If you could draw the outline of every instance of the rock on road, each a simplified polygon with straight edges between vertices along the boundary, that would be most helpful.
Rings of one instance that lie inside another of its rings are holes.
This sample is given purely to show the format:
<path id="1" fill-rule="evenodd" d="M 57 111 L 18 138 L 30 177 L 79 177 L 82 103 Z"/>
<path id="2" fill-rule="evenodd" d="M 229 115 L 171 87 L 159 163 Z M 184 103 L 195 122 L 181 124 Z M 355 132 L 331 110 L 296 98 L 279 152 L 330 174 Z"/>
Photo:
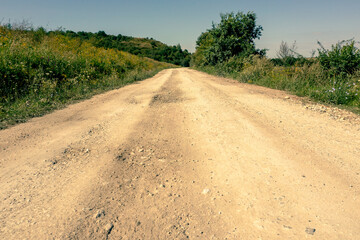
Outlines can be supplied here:
<path id="1" fill-rule="evenodd" d="M 215 77 L 193 70 L 184 68 L 164 70 L 154 77 L 92 98 L 8 129 L 0 131 L 0 239 L 360 239 L 360 126 L 358 117 L 349 113 L 350 119 L 337 119 L 331 114 L 332 108 L 325 107 L 319 112 L 309 101 L 275 90 L 239 83 L 232 80 Z"/>

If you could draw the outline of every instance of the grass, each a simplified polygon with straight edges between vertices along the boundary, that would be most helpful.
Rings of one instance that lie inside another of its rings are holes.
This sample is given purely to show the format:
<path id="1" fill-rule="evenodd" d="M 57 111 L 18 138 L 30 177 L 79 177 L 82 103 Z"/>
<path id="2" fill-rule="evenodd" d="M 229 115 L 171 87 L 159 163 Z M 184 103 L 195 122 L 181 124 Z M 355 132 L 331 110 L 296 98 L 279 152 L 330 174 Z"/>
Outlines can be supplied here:
<path id="1" fill-rule="evenodd" d="M 34 30 L 13 30 L 0 25 L 0 130 L 16 123 L 23 122 L 32 117 L 40 116 L 52 110 L 63 107 L 72 102 L 92 96 L 105 91 L 121 87 L 127 84 L 150 77 L 165 68 L 174 67 L 174 65 L 158 62 L 151 59 L 138 57 L 125 52 L 112 49 L 95 48 L 91 43 L 78 39 L 74 39 L 58 34 L 45 35 L 42 29 Z"/>
<path id="2" fill-rule="evenodd" d="M 284 90 L 296 95 L 308 97 L 319 102 L 345 107 L 350 110 L 356 113 L 360 113 L 360 71 L 350 75 L 346 75 L 346 77 L 330 76 L 327 71 L 322 68 L 319 62 L 315 60 L 310 64 L 305 64 L 302 66 L 282 67 L 274 65 L 269 59 L 253 56 L 241 62 L 241 67 L 234 67 L 234 63 L 219 64 L 215 66 L 209 66 L 195 67 L 195 69 L 206 72 L 210 74 L 215 75 L 232 78 L 241 82 L 259 85 L 275 89 Z"/>

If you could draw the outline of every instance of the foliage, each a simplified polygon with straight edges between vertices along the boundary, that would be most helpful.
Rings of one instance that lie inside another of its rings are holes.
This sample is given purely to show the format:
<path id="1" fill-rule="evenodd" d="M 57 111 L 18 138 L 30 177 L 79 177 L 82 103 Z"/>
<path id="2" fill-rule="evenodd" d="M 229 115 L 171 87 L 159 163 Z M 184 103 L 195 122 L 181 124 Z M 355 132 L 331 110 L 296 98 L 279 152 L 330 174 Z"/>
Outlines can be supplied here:
<path id="1" fill-rule="evenodd" d="M 327 70 L 330 76 L 334 76 L 342 78 L 346 78 L 350 73 L 350 75 L 354 73 L 360 69 L 360 51 L 355 45 L 355 41 L 352 40 L 348 41 L 343 41 L 331 46 L 333 47 L 329 50 L 325 49 L 320 42 L 317 43 L 321 46 L 318 50 L 319 57 L 318 58 L 320 62 L 322 67 Z"/>
<path id="2" fill-rule="evenodd" d="M 97 47 L 102 47 L 106 49 L 116 49 L 122 51 L 128 52 L 135 55 L 151 58 L 155 60 L 169 63 L 181 66 L 188 67 L 191 59 L 191 54 L 186 50 L 182 50 L 182 49 L 179 43 L 177 46 L 169 46 L 162 43 L 153 39 L 145 38 L 137 38 L 126 36 L 120 34 L 116 36 L 106 34 L 103 30 L 96 33 L 87 32 L 59 31 L 51 32 L 49 34 L 59 34 L 67 36 L 71 38 L 78 38 L 83 41 L 87 41 Z"/>
<path id="3" fill-rule="evenodd" d="M 48 34 L 41 28 L 35 30 L 11 29 L 0 25 L 0 128 L 17 121 L 22 121 L 28 117 L 40 115 L 46 111 L 63 105 L 72 100 L 86 97 L 98 92 L 119 87 L 125 84 L 142 78 L 162 69 L 173 66 L 165 63 L 161 63 L 151 59 L 138 57 L 131 54 L 113 49 L 107 49 L 95 47 L 89 42 L 59 34 Z"/>
<path id="4" fill-rule="evenodd" d="M 192 58 L 192 66 L 200 70 L 213 74 L 233 78 L 245 83 L 252 83 L 272 88 L 289 91 L 300 96 L 306 96 L 326 103 L 360 107 L 360 50 L 355 47 L 355 41 L 344 41 L 337 44 L 327 51 L 320 43 L 319 57 L 305 58 L 296 52 L 296 43 L 290 46 L 285 42 L 281 43 L 277 58 L 269 59 L 265 57 L 265 50 L 259 50 L 255 48 L 254 40 L 261 36 L 262 28 L 256 25 L 256 15 L 253 13 L 221 14 L 221 22 L 213 25 L 212 29 L 208 30 L 200 35 L 197 41 L 196 51 Z"/>
<path id="5" fill-rule="evenodd" d="M 284 59 L 278 58 L 274 58 L 270 59 L 275 66 L 294 67 L 300 67 L 306 65 L 311 65 L 317 62 L 318 60 L 315 58 L 306 58 L 302 56 L 297 56 L 299 57 L 288 57 Z"/>
<path id="6" fill-rule="evenodd" d="M 294 67 L 292 66 L 299 67 L 306 65 L 304 64 L 311 65 L 313 64 L 318 61 L 313 57 L 314 53 L 311 58 L 306 58 L 297 52 L 296 40 L 291 46 L 286 42 L 282 41 L 280 45 L 279 49 L 277 52 L 277 58 L 272 58 L 271 60 L 274 65 L 277 66 Z"/>
<path id="7" fill-rule="evenodd" d="M 360 76 L 360 72 L 355 73 L 347 78 L 346 81 L 342 78 L 330 76 L 320 63 L 320 60 L 310 60 L 311 64 L 306 63 L 301 66 L 276 66 L 272 60 L 254 55 L 243 59 L 239 72 L 239 67 L 231 67 L 231 60 L 228 65 L 223 63 L 215 66 L 205 66 L 197 67 L 197 69 L 213 74 L 236 79 L 241 82 L 255 84 L 276 89 L 285 90 L 300 96 L 306 96 L 325 103 L 346 105 L 360 108 L 360 81 L 358 80 Z"/>
<path id="8" fill-rule="evenodd" d="M 259 50 L 255 48 L 255 39 L 259 39 L 261 37 L 262 27 L 257 25 L 256 24 L 256 14 L 252 12 L 245 14 L 241 12 L 233 13 L 221 14 L 221 20 L 219 24 L 213 24 L 212 28 L 201 34 L 198 39 L 196 45 L 196 52 L 193 59 L 193 64 L 199 66 L 211 65 L 213 66 L 220 63 L 223 63 L 234 57 L 246 57 L 255 54 L 265 55 L 265 50 Z"/>

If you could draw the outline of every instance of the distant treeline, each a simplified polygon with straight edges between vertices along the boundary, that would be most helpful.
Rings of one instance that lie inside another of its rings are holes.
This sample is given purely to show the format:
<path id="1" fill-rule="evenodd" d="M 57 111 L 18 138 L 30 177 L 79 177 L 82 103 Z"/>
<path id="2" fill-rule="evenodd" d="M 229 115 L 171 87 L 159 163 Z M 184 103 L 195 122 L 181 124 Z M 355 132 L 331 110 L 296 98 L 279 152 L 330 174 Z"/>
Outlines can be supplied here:
<path id="1" fill-rule="evenodd" d="M 102 47 L 106 49 L 116 49 L 122 51 L 128 52 L 132 54 L 153 59 L 158 61 L 165 62 L 181 66 L 188 67 L 190 63 L 191 58 L 191 54 L 186 50 L 182 50 L 182 49 L 179 43 L 177 46 L 169 46 L 165 44 L 155 40 L 151 38 L 136 38 L 119 34 L 118 36 L 106 34 L 103 30 L 96 33 L 88 32 L 60 31 L 56 31 L 56 32 L 72 38 L 78 38 L 89 41 L 91 43 L 96 47 Z"/>

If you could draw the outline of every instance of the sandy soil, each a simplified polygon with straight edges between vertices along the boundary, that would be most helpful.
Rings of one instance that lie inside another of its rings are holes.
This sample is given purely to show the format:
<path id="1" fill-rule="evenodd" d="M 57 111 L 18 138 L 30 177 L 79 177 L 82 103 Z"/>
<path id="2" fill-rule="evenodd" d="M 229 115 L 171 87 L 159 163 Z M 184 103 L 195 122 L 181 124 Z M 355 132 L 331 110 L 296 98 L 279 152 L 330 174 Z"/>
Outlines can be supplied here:
<path id="1" fill-rule="evenodd" d="M 189 69 L 169 69 L 150 79 L 109 92 L 0 132 L 0 239 L 360 239 L 360 118 L 345 111 L 319 105 L 283 92 L 239 83 L 226 79 L 214 77 Z"/>

